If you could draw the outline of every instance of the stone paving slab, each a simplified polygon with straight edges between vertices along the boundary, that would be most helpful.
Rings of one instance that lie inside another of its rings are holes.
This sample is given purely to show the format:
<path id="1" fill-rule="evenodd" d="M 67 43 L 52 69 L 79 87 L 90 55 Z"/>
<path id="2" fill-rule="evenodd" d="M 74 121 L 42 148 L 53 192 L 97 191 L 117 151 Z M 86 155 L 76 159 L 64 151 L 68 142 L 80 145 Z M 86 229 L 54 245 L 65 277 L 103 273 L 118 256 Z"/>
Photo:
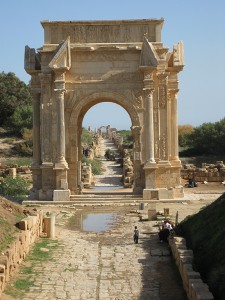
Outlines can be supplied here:
<path id="1" fill-rule="evenodd" d="M 24 297 L 20 298 L 22 300 L 44 299 L 49 300 L 57 299 L 80 300 L 107 300 L 124 299 L 128 300 L 147 299 L 175 299 L 179 300 L 186 299 L 186 297 L 182 287 L 182 283 L 177 272 L 167 244 L 161 244 L 158 239 L 157 232 L 157 228 L 154 228 L 152 222 L 139 222 L 139 218 L 134 215 L 131 214 L 127 215 L 121 215 L 111 229 L 105 232 L 96 233 L 92 232 L 70 231 L 63 226 L 57 227 L 57 238 L 62 245 L 53 255 L 52 261 L 41 263 L 35 269 L 36 275 L 34 276 L 35 284 Z M 140 231 L 140 239 L 138 244 L 133 244 L 133 231 L 134 225 L 137 225 Z M 164 282 L 167 282 L 168 287 L 165 292 Z"/>

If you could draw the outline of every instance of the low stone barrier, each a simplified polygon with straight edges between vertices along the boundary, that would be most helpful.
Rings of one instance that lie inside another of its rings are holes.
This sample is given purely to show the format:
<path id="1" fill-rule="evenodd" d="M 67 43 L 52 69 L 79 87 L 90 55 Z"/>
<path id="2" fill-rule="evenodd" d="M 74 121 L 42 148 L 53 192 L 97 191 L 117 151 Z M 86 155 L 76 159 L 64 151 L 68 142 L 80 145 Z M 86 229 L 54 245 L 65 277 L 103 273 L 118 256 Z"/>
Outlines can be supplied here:
<path id="1" fill-rule="evenodd" d="M 29 252 L 31 246 L 35 241 L 37 237 L 39 237 L 42 232 L 43 224 L 43 212 L 39 211 L 35 216 L 29 216 L 18 223 L 19 227 L 21 231 L 15 238 L 15 240 L 11 244 L 9 248 L 5 252 L 0 255 L 0 298 L 3 291 L 6 285 L 10 278 Z"/>
<path id="2" fill-rule="evenodd" d="M 201 168 L 196 167 L 194 164 L 185 164 L 182 166 L 181 173 L 181 177 L 186 180 L 194 178 L 196 182 L 205 182 L 203 181 L 212 182 L 224 182 L 225 178 L 225 166 L 223 162 L 224 161 L 218 161 L 214 164 L 211 164 L 203 163 Z"/>
<path id="3" fill-rule="evenodd" d="M 176 264 L 178 268 L 183 282 L 183 286 L 189 300 L 213 300 L 214 298 L 207 285 L 202 280 L 199 272 L 194 271 L 192 266 L 193 262 L 193 251 L 186 248 L 186 239 L 179 237 L 169 237 L 169 244 L 171 248 L 172 254 L 175 260 Z"/>

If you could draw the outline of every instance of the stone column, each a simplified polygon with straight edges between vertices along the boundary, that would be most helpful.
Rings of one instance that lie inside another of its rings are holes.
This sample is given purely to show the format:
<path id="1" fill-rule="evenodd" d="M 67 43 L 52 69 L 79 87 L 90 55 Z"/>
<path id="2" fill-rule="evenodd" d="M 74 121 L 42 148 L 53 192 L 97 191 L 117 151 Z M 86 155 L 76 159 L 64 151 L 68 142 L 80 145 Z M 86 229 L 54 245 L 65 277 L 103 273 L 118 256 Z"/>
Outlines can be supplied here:
<path id="1" fill-rule="evenodd" d="M 40 97 L 41 93 L 40 85 L 34 85 L 33 81 L 33 77 L 32 75 L 31 86 L 31 90 L 33 109 L 33 161 L 31 166 L 32 174 L 32 178 L 33 186 L 30 190 L 30 198 L 33 199 L 39 199 L 39 191 L 42 187 L 42 172 L 40 168 L 41 164 L 41 150 L 40 129 Z"/>
<path id="2" fill-rule="evenodd" d="M 174 161 L 179 161 L 180 163 L 179 157 L 179 153 L 178 134 L 178 118 L 177 105 L 177 101 L 178 89 L 173 89 L 169 90 L 171 102 L 171 160 Z"/>
<path id="3" fill-rule="evenodd" d="M 168 132 L 169 134 L 168 114 L 167 89 L 167 85 L 168 77 L 169 73 L 159 73 L 157 74 L 158 80 L 158 97 L 160 112 L 160 137 L 159 144 L 160 142 L 159 154 L 160 164 L 163 164 L 168 163 L 169 156 L 168 149 L 169 137 Z"/>
<path id="4" fill-rule="evenodd" d="M 56 106 L 57 112 L 56 110 L 57 118 L 57 156 L 55 166 L 55 168 L 66 168 L 69 166 L 68 165 L 65 159 L 65 129 L 64 110 L 64 96 L 65 90 L 61 89 L 55 89 L 55 94 Z"/>
<path id="5" fill-rule="evenodd" d="M 49 73 L 40 73 L 39 76 L 41 83 L 41 92 L 40 115 L 40 123 L 41 127 L 40 131 L 41 149 L 41 161 L 42 183 L 41 187 L 42 187 L 39 191 L 39 200 L 52 200 L 52 196 L 55 183 L 53 169 L 52 146 L 52 75 Z"/>
<path id="6" fill-rule="evenodd" d="M 143 79 L 144 86 L 143 91 L 144 95 L 145 115 L 144 125 L 146 142 L 145 147 L 145 154 L 146 152 L 145 159 L 144 169 L 145 175 L 145 188 L 143 191 L 143 199 L 152 199 L 155 197 L 155 193 L 157 193 L 156 186 L 156 173 L 157 165 L 155 161 L 154 152 L 154 119 L 153 104 L 154 80 L 153 75 L 156 68 L 152 67 L 141 67 L 141 69 L 144 73 L 144 81 Z"/>
<path id="7" fill-rule="evenodd" d="M 153 110 L 153 93 L 154 89 L 152 89 L 146 88 L 148 89 L 144 89 L 146 105 L 146 110 L 147 116 L 145 124 L 146 124 L 146 165 L 150 165 L 155 164 L 154 151 L 154 129 Z"/>
<path id="8" fill-rule="evenodd" d="M 41 152 L 42 166 L 45 167 L 51 167 L 53 166 L 52 159 L 52 151 L 51 146 L 52 142 L 51 139 L 52 133 L 51 126 L 52 118 L 52 114 L 51 107 L 52 109 L 51 94 L 51 85 L 52 75 L 50 74 L 45 74 L 43 73 L 38 76 L 40 76 L 41 84 L 41 116 L 40 114 L 41 122 Z"/>
<path id="9" fill-rule="evenodd" d="M 141 159 L 141 135 L 142 127 L 140 126 L 132 126 L 131 128 L 134 141 L 134 145 L 133 149 L 134 153 L 134 163 L 133 161 L 134 167 L 134 177 L 133 192 L 137 194 L 141 193 L 143 188 L 142 176 Z"/>
<path id="10" fill-rule="evenodd" d="M 41 95 L 40 87 L 35 87 L 31 86 L 31 90 L 33 109 L 33 158 L 32 167 L 40 167 L 41 163 L 41 151 L 40 142 L 41 144 L 40 135 L 40 93 Z"/>
<path id="11" fill-rule="evenodd" d="M 156 165 L 154 155 L 154 122 L 153 103 L 154 81 L 153 76 L 154 72 L 156 69 L 155 67 L 151 67 L 145 66 L 147 67 L 140 67 L 144 74 L 144 78 L 143 82 L 144 86 L 143 90 L 145 107 L 145 119 L 144 124 L 145 130 L 146 144 L 146 148 L 145 167 L 150 166 L 152 166 L 151 167 Z"/>
<path id="12" fill-rule="evenodd" d="M 56 119 L 57 141 L 57 150 L 54 169 L 56 173 L 56 188 L 53 193 L 53 201 L 66 201 L 70 200 L 70 191 L 68 188 L 68 184 L 67 173 L 68 165 L 65 158 L 66 155 L 65 150 L 65 118 L 64 105 L 65 83 L 65 69 L 57 69 L 59 70 L 54 70 L 55 74 L 55 87 L 54 91 L 56 106 Z"/>

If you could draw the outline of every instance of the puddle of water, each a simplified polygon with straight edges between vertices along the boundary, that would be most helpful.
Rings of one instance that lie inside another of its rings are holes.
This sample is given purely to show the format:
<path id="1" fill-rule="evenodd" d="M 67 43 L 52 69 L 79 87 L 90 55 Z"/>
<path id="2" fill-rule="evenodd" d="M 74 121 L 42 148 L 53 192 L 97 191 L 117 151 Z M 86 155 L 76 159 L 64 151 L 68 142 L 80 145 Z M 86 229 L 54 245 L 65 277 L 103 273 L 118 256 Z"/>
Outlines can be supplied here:
<path id="1" fill-rule="evenodd" d="M 105 190 L 118 189 L 122 189 L 125 187 L 118 185 L 119 186 L 114 185 L 110 186 L 95 186 L 90 189 L 97 190 Z"/>
<path id="2" fill-rule="evenodd" d="M 72 230 L 79 230 L 84 231 L 99 232 L 104 231 L 109 229 L 115 221 L 116 219 L 117 214 L 115 213 L 98 213 L 80 214 L 80 213 L 75 215 L 69 219 L 68 228 Z"/>

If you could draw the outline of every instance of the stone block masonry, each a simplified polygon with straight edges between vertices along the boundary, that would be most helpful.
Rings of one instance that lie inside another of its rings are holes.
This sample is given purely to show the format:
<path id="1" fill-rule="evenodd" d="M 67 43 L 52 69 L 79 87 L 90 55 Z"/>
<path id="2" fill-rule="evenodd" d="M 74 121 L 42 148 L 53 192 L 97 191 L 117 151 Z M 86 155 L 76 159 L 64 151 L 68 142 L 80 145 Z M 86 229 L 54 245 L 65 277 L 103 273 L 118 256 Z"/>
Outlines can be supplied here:
<path id="1" fill-rule="evenodd" d="M 183 286 L 189 300 L 213 300 L 214 298 L 207 285 L 202 280 L 199 272 L 195 272 L 192 265 L 193 263 L 193 254 L 192 250 L 188 250 L 186 247 L 186 242 L 184 238 L 178 237 L 171 237 L 169 240 L 169 244 L 176 264 L 178 268 L 183 282 Z"/>
<path id="2" fill-rule="evenodd" d="M 43 223 L 43 214 L 41 210 L 34 216 L 29 216 L 19 222 L 19 228 L 21 231 L 10 246 L 5 252 L 0 255 L 0 299 L 3 292 L 7 282 L 8 282 L 13 274 L 29 252 L 31 246 L 40 235 L 42 233 Z"/>

